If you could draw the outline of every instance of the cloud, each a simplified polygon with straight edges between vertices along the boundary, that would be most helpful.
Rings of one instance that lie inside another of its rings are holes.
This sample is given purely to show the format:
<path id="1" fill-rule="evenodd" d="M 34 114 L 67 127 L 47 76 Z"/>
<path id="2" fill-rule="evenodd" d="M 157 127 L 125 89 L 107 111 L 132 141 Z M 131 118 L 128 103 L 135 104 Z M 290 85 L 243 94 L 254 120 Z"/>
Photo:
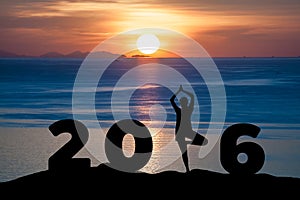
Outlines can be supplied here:
<path id="1" fill-rule="evenodd" d="M 298 0 L 287 0 L 285 1 L 279 0 L 232 0 L 228 1 L 224 0 L 209 0 L 211 1 L 203 0 L 191 0 L 187 1 L 175 0 L 167 0 L 163 1 L 157 0 L 153 0 L 151 4 L 172 6 L 184 9 L 204 11 L 204 10 L 211 11 L 230 11 L 234 13 L 241 11 L 256 11 L 254 12 L 260 11 L 272 13 L 279 11 L 283 11 L 287 10 L 287 8 L 291 9 L 296 13 L 300 13 L 296 11 L 298 11 L 300 6 Z"/>
<path id="2" fill-rule="evenodd" d="M 272 28 L 249 26 L 231 26 L 229 27 L 218 27 L 214 30 L 209 30 L 201 32 L 193 35 L 194 39 L 195 39 L 206 48 L 209 53 L 214 56 L 240 56 L 259 57 L 282 56 L 298 56 L 300 52 L 299 46 L 300 44 L 300 40 L 298 36 L 299 31 L 294 32 L 292 31 L 281 31 L 280 28 Z"/>
<path id="3" fill-rule="evenodd" d="M 112 24 L 119 14 L 116 11 L 113 15 L 111 10 L 101 4 L 96 7 L 94 3 L 90 2 L 84 6 L 78 6 L 78 4 L 83 4 L 78 1 L 9 1 L 5 1 L 0 8 L 0 37 L 1 49 L 29 55 L 31 50 L 35 54 L 40 54 L 51 50 L 62 51 L 65 53 L 78 49 L 85 51 L 89 50 L 102 40 L 107 39 L 107 33 L 112 33 L 116 30 Z M 105 1 L 105 4 L 117 3 L 114 1 Z M 57 49 L 54 48 L 57 44 Z"/>
<path id="4" fill-rule="evenodd" d="M 238 39 L 238 38 L 243 39 L 241 38 L 247 39 L 254 38 L 256 39 L 266 37 L 268 36 L 266 28 L 262 27 L 242 25 L 237 25 L 235 26 L 231 25 L 229 26 L 225 26 L 217 27 L 216 29 L 208 30 L 204 30 L 200 33 L 198 34 L 204 35 L 217 37 L 221 37 L 225 39 L 231 38 Z"/>
<path id="5" fill-rule="evenodd" d="M 131 29 L 149 26 L 172 29 L 182 32 L 188 35 L 194 36 L 198 39 L 206 39 L 206 44 L 212 47 L 214 42 L 212 38 L 219 38 L 218 42 L 235 39 L 241 42 L 256 41 L 263 42 L 272 38 L 278 40 L 286 40 L 286 36 L 294 40 L 300 31 L 299 23 L 300 19 L 300 5 L 297 0 L 288 0 L 284 1 L 276 0 L 233 0 L 229 1 L 219 0 L 192 0 L 188 1 L 174 0 L 167 0 L 163 1 L 157 0 L 146 1 L 138 0 L 128 1 L 124 0 L 112 1 L 108 0 L 104 1 L 99 0 L 93 1 L 66 0 L 62 1 L 48 0 L 44 1 L 38 0 L 5 0 L 1 1 L 0 14 L 0 41 L 4 50 L 10 49 L 16 52 L 22 49 L 21 45 L 29 45 L 32 39 L 31 43 L 35 43 L 43 41 L 44 44 L 48 44 L 54 48 L 54 43 L 64 44 L 74 48 L 84 48 L 79 50 L 85 51 L 90 49 L 103 40 L 120 32 Z"/>

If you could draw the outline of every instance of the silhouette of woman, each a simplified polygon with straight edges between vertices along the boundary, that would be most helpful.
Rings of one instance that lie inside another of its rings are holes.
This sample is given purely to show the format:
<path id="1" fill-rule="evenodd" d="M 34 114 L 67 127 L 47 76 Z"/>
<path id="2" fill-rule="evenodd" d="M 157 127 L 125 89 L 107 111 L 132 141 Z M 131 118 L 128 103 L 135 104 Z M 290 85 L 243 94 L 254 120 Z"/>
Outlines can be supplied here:
<path id="1" fill-rule="evenodd" d="M 180 149 L 182 154 L 182 158 L 187 172 L 189 171 L 189 165 L 187 147 L 188 144 L 199 145 L 206 145 L 208 140 L 201 135 L 194 131 L 193 131 L 191 123 L 191 117 L 194 107 L 194 95 L 191 93 L 183 89 L 182 85 L 181 84 L 178 90 L 170 99 L 170 101 L 176 113 L 176 121 L 175 138 L 178 143 Z M 190 102 L 188 106 L 188 98 L 183 96 L 180 100 L 180 104 L 181 108 L 180 108 L 176 105 L 175 100 L 176 96 L 181 92 L 182 92 L 186 94 L 190 97 Z M 186 141 L 186 138 L 190 139 L 192 141 Z"/>

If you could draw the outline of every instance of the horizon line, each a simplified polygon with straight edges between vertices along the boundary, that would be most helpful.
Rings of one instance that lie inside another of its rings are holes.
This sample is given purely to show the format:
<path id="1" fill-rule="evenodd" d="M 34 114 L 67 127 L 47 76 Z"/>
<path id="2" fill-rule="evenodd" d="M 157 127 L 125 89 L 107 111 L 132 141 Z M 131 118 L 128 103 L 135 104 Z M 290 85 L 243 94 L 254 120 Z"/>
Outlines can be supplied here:
<path id="1" fill-rule="evenodd" d="M 20 54 L 3 50 L 0 49 L 0 58 L 50 58 L 48 59 L 53 58 L 53 59 L 58 58 L 74 58 L 83 59 L 87 57 L 90 53 L 107 53 L 113 55 L 120 55 L 120 57 L 131 59 L 138 59 L 169 58 L 181 58 L 179 57 L 167 57 L 169 56 L 163 57 L 152 57 L 151 55 L 147 55 L 141 54 L 129 56 L 123 54 L 123 55 L 120 54 L 107 51 L 99 51 L 95 52 L 89 51 L 84 51 L 76 50 L 69 53 L 63 53 L 55 51 L 51 51 L 38 55 L 32 55 Z M 192 56 L 188 58 L 300 58 L 300 54 L 299 56 L 249 56 L 246 55 L 242 56 L 216 56 L 202 57 Z M 73 56 L 71 55 L 75 53 L 77 53 L 81 55 Z M 108 55 L 107 58 L 109 58 Z M 105 58 L 107 57 L 102 57 Z"/>

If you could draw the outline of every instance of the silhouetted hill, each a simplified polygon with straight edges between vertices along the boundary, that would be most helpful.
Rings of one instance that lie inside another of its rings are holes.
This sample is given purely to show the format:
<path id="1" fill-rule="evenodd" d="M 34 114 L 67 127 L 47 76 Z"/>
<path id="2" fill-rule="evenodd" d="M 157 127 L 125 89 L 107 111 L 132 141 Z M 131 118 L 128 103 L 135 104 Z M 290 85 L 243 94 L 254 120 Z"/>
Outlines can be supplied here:
<path id="1" fill-rule="evenodd" d="M 43 54 L 38 57 L 45 58 L 61 58 L 65 57 L 65 55 L 57 52 L 50 52 Z"/>
<path id="2" fill-rule="evenodd" d="M 121 57 L 125 57 L 124 55 L 114 54 L 109 52 L 103 51 L 99 51 L 97 52 L 93 52 L 89 55 L 93 58 L 115 58 L 116 56 L 119 57 L 119 56 Z"/>
<path id="3" fill-rule="evenodd" d="M 3 51 L 0 50 L 0 58 L 36 58 L 34 57 L 39 58 L 86 58 L 86 56 L 90 53 L 88 52 L 75 51 L 67 54 L 63 54 L 58 52 L 48 52 L 44 54 L 38 56 L 20 55 L 14 53 Z M 91 53 L 91 56 L 97 58 L 114 58 L 119 55 L 104 51 L 99 51 L 101 52 L 95 52 Z M 123 55 L 122 57 L 124 57 Z"/>
<path id="4" fill-rule="evenodd" d="M 33 56 L 24 55 L 20 55 L 13 53 L 5 51 L 0 50 L 0 58 L 14 58 L 27 57 L 31 57 Z"/>
<path id="5" fill-rule="evenodd" d="M 0 57 L 8 57 L 8 58 L 12 57 L 16 57 L 17 55 L 9 52 L 3 51 L 0 50 Z"/>
<path id="6" fill-rule="evenodd" d="M 133 55 L 130 57 L 137 58 L 148 58 L 152 56 L 144 55 L 135 54 L 137 55 Z"/>
<path id="7" fill-rule="evenodd" d="M 56 52 L 49 52 L 45 54 L 40 55 L 39 57 L 44 58 L 85 58 L 88 54 L 90 52 L 85 52 L 76 51 L 72 52 L 68 54 L 64 54 Z"/>
<path id="8" fill-rule="evenodd" d="M 75 51 L 71 53 L 65 55 L 65 57 L 70 58 L 84 58 L 90 53 L 88 52 Z"/>
<path id="9" fill-rule="evenodd" d="M 242 197 L 262 197 L 261 195 L 269 197 L 275 197 L 280 194 L 287 199 L 286 197 L 298 196 L 298 191 L 300 187 L 300 179 L 289 177 L 277 177 L 266 174 L 259 174 L 244 176 L 237 176 L 198 169 L 193 169 L 188 173 L 184 173 L 173 171 L 167 171 L 155 174 L 139 173 L 128 173 L 115 170 L 103 164 L 97 167 L 93 167 L 83 170 L 52 171 L 43 171 L 0 184 L 0 191 L 3 196 L 5 192 L 11 197 L 20 193 L 24 196 L 26 194 L 33 194 L 37 191 L 45 195 L 62 195 L 75 196 L 80 193 L 83 195 L 99 194 L 99 197 L 105 194 L 112 198 L 116 195 L 120 195 L 124 199 L 132 197 L 146 198 L 147 197 L 159 197 L 162 193 L 170 196 L 187 195 L 200 198 L 204 196 L 208 196 L 214 199 L 221 194 L 221 198 L 229 197 L 236 199 L 242 193 Z"/>

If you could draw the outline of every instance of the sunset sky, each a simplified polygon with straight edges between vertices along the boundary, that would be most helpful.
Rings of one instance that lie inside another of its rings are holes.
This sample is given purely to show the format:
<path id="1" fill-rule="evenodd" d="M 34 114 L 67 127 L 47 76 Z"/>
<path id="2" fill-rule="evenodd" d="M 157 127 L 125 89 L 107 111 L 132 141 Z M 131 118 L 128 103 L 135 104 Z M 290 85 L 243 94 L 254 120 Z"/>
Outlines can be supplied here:
<path id="1" fill-rule="evenodd" d="M 185 34 L 194 39 L 204 47 L 211 56 L 221 57 L 234 56 L 300 56 L 300 5 L 299 0 L 193 0 L 186 1 L 178 0 L 153 0 L 149 1 L 136 0 L 128 1 L 122 0 L 116 1 L 112 0 L 84 1 L 70 0 L 60 1 L 48 0 L 44 1 L 32 0 L 2 0 L 0 4 L 0 50 L 27 55 L 38 55 L 52 51 L 64 53 L 69 53 L 77 50 L 82 51 L 90 51 L 102 41 L 121 32 L 138 28 L 146 28 L 150 27 L 171 29 Z"/>

